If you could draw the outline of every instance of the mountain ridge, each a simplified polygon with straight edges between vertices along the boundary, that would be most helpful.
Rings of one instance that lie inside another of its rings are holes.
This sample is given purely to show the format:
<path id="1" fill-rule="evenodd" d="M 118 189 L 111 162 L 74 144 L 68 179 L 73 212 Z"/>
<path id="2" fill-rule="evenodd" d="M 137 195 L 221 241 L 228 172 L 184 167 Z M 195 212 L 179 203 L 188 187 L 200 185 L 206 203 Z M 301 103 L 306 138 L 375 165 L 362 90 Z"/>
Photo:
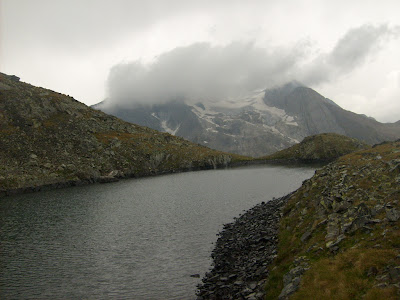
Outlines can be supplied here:
<path id="1" fill-rule="evenodd" d="M 356 151 L 371 148 L 368 144 L 363 143 L 356 139 L 334 133 L 323 133 L 317 135 L 309 136 L 299 143 L 295 145 L 272 154 L 265 157 L 261 157 L 262 160 L 281 162 L 301 162 L 305 163 L 322 162 L 329 162 L 349 153 Z"/>
<path id="2" fill-rule="evenodd" d="M 208 169 L 227 166 L 233 162 L 247 158 L 218 151 L 186 141 L 182 138 L 159 132 L 149 128 L 129 123 L 91 108 L 68 96 L 46 89 L 21 82 L 18 77 L 0 73 L 0 162 L 2 166 L 0 170 L 0 197 L 12 193 L 35 191 L 45 188 L 52 188 L 96 182 L 105 182 L 127 177 L 138 177 L 200 169 Z"/>
<path id="3" fill-rule="evenodd" d="M 294 145 L 306 137 L 312 135 L 332 132 L 358 139 L 371 145 L 388 140 L 394 140 L 400 137 L 400 123 L 380 123 L 369 117 L 344 110 L 330 99 L 324 97 L 312 89 L 294 81 L 280 87 L 255 92 L 237 101 L 199 102 L 195 103 L 175 102 L 119 108 L 111 105 L 111 100 L 97 104 L 94 108 L 108 112 L 128 121 L 148 126 L 163 131 L 168 131 L 192 141 L 218 150 L 255 157 L 264 156 Z"/>

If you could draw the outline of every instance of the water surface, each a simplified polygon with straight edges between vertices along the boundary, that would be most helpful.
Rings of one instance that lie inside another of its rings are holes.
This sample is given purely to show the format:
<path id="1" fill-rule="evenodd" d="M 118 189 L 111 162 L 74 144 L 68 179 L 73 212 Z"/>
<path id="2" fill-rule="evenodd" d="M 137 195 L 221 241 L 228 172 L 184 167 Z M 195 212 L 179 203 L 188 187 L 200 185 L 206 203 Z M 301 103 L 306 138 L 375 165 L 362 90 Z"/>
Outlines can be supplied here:
<path id="1" fill-rule="evenodd" d="M 224 223 L 230 222 L 242 212 L 261 202 L 287 194 L 300 186 L 302 181 L 312 176 L 314 168 L 290 168 L 278 166 L 254 166 L 244 168 L 184 173 L 150 178 L 123 180 L 117 183 L 70 188 L 9 197 L 0 199 L 0 299 L 7 299 L 103 298 L 150 299 L 193 299 L 199 279 L 189 276 L 193 274 L 203 275 L 211 266 L 210 254 L 218 232 Z"/>

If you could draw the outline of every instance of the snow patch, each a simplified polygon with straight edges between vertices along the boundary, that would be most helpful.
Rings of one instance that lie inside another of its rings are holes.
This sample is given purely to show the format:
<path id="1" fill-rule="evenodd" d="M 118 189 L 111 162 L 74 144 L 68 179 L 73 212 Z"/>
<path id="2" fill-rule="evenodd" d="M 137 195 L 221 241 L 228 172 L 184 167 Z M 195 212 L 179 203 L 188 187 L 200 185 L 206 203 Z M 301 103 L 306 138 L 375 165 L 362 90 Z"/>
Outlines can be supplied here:
<path id="1" fill-rule="evenodd" d="M 288 125 L 295 126 L 299 126 L 297 122 L 293 120 L 295 119 L 292 116 L 286 115 L 284 119 L 285 123 Z"/>
<path id="2" fill-rule="evenodd" d="M 205 109 L 204 110 L 196 106 L 192 106 L 192 112 L 197 115 L 198 118 L 203 120 L 215 126 L 216 127 L 220 127 L 219 125 L 214 122 L 214 115 L 216 115 L 219 113 L 214 111 L 213 111 L 207 106 L 209 105 L 204 104 Z"/>
<path id="3" fill-rule="evenodd" d="M 161 122 L 161 126 L 165 132 L 167 132 L 173 135 L 177 135 L 176 134 L 179 129 L 181 125 L 180 123 L 175 129 L 173 129 L 168 127 L 167 122 L 168 121 L 162 120 Z"/>
<path id="4" fill-rule="evenodd" d="M 152 116 L 156 118 L 156 119 L 160 121 L 160 124 L 162 128 L 164 131 L 173 135 L 176 135 L 181 125 L 180 123 L 175 129 L 168 127 L 167 122 L 166 120 L 163 120 L 158 117 L 155 113 L 151 113 Z"/>
<path id="5" fill-rule="evenodd" d="M 207 131 L 215 133 L 218 133 L 218 131 L 212 128 L 206 128 L 206 132 Z"/>
<path id="6" fill-rule="evenodd" d="M 159 120 L 161 119 L 153 112 L 154 113 L 151 113 L 152 116 Z"/>

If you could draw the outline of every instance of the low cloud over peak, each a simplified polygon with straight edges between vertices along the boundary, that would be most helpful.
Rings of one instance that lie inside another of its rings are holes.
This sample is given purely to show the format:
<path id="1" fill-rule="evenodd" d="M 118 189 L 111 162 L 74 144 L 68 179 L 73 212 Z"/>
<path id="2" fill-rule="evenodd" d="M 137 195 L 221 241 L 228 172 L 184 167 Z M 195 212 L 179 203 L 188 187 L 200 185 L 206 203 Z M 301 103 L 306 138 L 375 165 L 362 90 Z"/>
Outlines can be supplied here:
<path id="1" fill-rule="evenodd" d="M 242 94 L 257 89 L 269 87 L 297 79 L 307 85 L 313 85 L 323 83 L 350 72 L 364 63 L 368 57 L 377 51 L 384 40 L 398 34 L 398 29 L 390 28 L 386 25 L 375 26 L 365 25 L 348 31 L 336 44 L 331 53 L 321 53 L 314 57 L 310 57 L 312 52 L 308 44 L 300 43 L 290 47 L 282 48 L 271 47 L 265 48 L 259 47 L 254 43 L 234 42 L 225 46 L 213 46 L 208 43 L 196 43 L 189 46 L 176 48 L 159 56 L 153 63 L 147 64 L 137 61 L 115 65 L 110 72 L 108 80 L 108 105 L 130 106 L 136 103 L 145 104 L 161 103 L 172 100 L 188 99 L 196 101 L 209 99 L 214 100 L 236 97 Z"/>

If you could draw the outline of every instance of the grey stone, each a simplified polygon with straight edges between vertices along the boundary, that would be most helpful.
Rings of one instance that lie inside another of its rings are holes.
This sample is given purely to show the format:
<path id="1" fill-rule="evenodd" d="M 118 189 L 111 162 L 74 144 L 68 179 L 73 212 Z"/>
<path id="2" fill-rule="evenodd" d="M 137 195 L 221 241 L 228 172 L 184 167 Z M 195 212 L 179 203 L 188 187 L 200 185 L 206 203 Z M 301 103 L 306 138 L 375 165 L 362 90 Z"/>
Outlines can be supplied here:
<path id="1" fill-rule="evenodd" d="M 375 266 L 371 266 L 373 267 L 370 267 L 367 273 L 368 278 L 369 277 L 376 276 L 378 272 L 377 268 Z"/>
<path id="2" fill-rule="evenodd" d="M 256 300 L 257 299 L 256 294 L 257 293 L 252 293 L 248 295 L 245 297 L 245 298 L 249 300 Z"/>
<path id="3" fill-rule="evenodd" d="M 386 216 L 388 220 L 392 222 L 397 222 L 395 221 L 399 220 L 400 216 L 399 212 L 394 208 L 390 209 L 386 209 Z"/>
<path id="4" fill-rule="evenodd" d="M 262 299 L 263 295 L 262 291 L 265 285 L 268 274 L 268 267 L 276 256 L 277 238 L 277 233 L 281 211 L 280 209 L 286 202 L 289 197 L 284 197 L 261 203 L 235 219 L 234 223 L 224 225 L 223 230 L 219 235 L 215 248 L 212 253 L 214 264 L 214 268 L 203 279 L 203 284 L 199 286 L 199 291 L 196 295 L 206 295 L 209 291 L 214 290 L 217 297 L 224 299 Z M 219 281 L 224 284 L 217 286 L 216 281 Z M 224 277 L 227 281 L 221 282 Z"/>
<path id="5" fill-rule="evenodd" d="M 11 80 L 16 82 L 20 81 L 20 77 L 13 75 L 11 75 L 10 78 Z"/>
<path id="6" fill-rule="evenodd" d="M 286 273 L 283 278 L 284 284 L 284 286 L 288 285 L 291 282 L 296 278 L 301 276 L 305 271 L 305 268 L 301 266 L 296 266 L 298 267 L 293 268 Z"/>
<path id="7" fill-rule="evenodd" d="M 340 233 L 339 224 L 340 220 L 339 219 L 338 214 L 335 213 L 330 215 L 329 216 L 327 228 L 327 234 L 325 238 L 326 240 L 330 240 L 336 238 L 339 234 Z"/>
<path id="8" fill-rule="evenodd" d="M 391 279 L 391 280 L 395 282 L 400 281 L 400 266 L 395 266 L 397 267 L 390 267 L 389 270 L 389 275 Z"/>
<path id="9" fill-rule="evenodd" d="M 300 283 L 300 277 L 297 277 L 290 283 L 283 288 L 278 298 L 279 299 L 284 299 L 286 298 L 298 290 Z"/>
<path id="10" fill-rule="evenodd" d="M 250 283 L 249 286 L 250 289 L 255 290 L 257 286 L 257 284 L 255 283 Z"/>
<path id="11" fill-rule="evenodd" d="M 307 231 L 302 235 L 301 239 L 301 243 L 302 241 L 303 243 L 307 241 L 311 237 L 312 233 L 311 231 Z"/>
<path id="12" fill-rule="evenodd" d="M 0 91 L 10 90 L 11 88 L 11 87 L 1 82 L 0 83 Z"/>

